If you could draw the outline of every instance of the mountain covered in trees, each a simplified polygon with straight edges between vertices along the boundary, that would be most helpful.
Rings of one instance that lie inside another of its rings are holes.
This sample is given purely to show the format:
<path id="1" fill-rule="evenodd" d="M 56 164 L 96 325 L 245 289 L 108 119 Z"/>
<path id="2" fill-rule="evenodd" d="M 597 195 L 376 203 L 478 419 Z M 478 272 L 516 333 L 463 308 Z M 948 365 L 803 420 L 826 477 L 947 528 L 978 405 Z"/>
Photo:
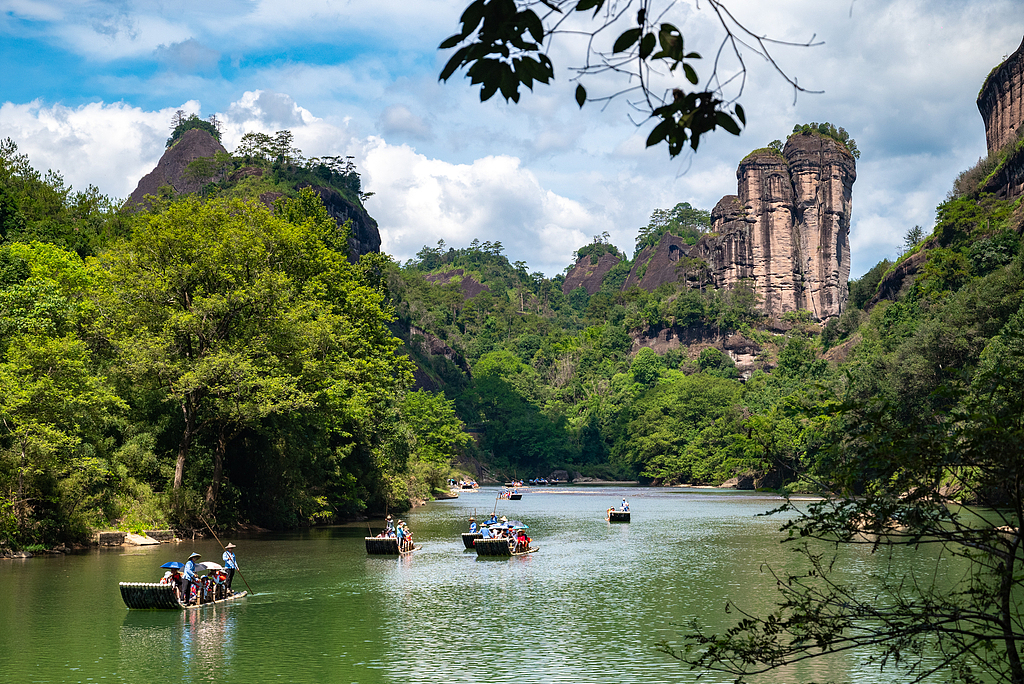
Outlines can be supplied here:
<path id="1" fill-rule="evenodd" d="M 348 158 L 304 158 L 287 133 L 247 135 L 232 153 L 219 145 L 215 123 L 179 117 L 161 163 L 124 205 L 91 188 L 76 193 L 55 173 L 42 176 L 9 139 L 0 148 L 0 535 L 8 546 L 80 541 L 90 529 L 111 525 L 130 529 L 194 525 L 201 514 L 222 527 L 245 523 L 281 529 L 405 507 L 439 489 L 454 472 L 499 479 L 565 470 L 574 476 L 671 484 L 716 484 L 818 491 L 829 488 L 835 463 L 865 420 L 882 420 L 894 430 L 917 430 L 923 417 L 941 417 L 992 388 L 982 383 L 1016 346 L 1023 298 L 1020 199 L 990 194 L 971 169 L 958 178 L 932 229 L 908 228 L 906 252 L 847 283 L 846 235 L 857 145 L 832 124 L 799 125 L 786 143 L 774 142 L 740 162 L 740 193 L 707 210 L 684 202 L 655 212 L 639 233 L 631 258 L 602 235 L 580 248 L 565 273 L 551 278 L 509 261 L 500 242 L 426 246 L 405 265 L 380 254 L 376 224 L 365 214 L 360 176 Z M 1004 392 L 1020 386 L 1014 372 L 1006 372 Z"/>

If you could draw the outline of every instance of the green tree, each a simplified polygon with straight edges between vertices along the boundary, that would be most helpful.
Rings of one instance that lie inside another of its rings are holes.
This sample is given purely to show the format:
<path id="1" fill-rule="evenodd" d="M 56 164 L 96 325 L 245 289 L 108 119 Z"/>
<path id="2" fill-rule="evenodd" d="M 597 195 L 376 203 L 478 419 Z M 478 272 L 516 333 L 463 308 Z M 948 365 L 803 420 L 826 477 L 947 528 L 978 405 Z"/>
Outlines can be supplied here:
<path id="1" fill-rule="evenodd" d="M 648 225 L 639 229 L 636 241 L 634 257 L 635 259 L 645 246 L 655 246 L 666 232 L 683 238 L 690 244 L 695 244 L 700 236 L 710 231 L 711 225 L 710 211 L 695 208 L 686 202 L 676 204 L 671 210 L 656 209 L 651 215 Z"/>
<path id="2" fill-rule="evenodd" d="M 345 245 L 344 236 L 312 191 L 306 190 L 277 218 L 260 203 L 236 201 L 204 203 L 188 197 L 139 222 L 131 237 L 103 256 L 107 282 L 99 297 L 104 333 L 117 348 L 123 369 L 140 383 L 153 383 L 180 412 L 180 428 L 172 486 L 177 493 L 184 486 L 188 459 L 205 432 L 214 435 L 212 470 L 205 488 L 206 509 L 215 508 L 225 455 L 233 437 L 272 415 L 286 416 L 296 411 L 321 415 L 322 426 L 338 443 L 338 456 L 363 447 L 382 469 L 403 470 L 404 462 L 392 431 L 395 396 L 411 381 L 407 359 L 392 354 L 397 344 L 385 327 L 390 318 L 381 293 L 366 284 L 338 246 Z"/>

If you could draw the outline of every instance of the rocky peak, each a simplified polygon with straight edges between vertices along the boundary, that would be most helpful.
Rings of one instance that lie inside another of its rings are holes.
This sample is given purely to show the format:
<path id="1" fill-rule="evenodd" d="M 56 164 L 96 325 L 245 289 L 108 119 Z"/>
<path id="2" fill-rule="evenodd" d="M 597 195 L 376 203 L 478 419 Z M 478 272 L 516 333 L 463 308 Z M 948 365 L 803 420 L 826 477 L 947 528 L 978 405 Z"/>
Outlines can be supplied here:
<path id="1" fill-rule="evenodd" d="M 165 151 L 154 170 L 142 178 L 128 199 L 128 204 L 146 206 L 145 195 L 158 195 L 160 187 L 171 186 L 177 194 L 186 194 L 200 191 L 202 184 L 197 180 L 186 178 L 184 173 L 188 165 L 196 159 L 215 156 L 218 152 L 227 153 L 226 149 L 209 133 L 200 129 L 192 129 L 185 132 L 173 146 Z"/>
<path id="2" fill-rule="evenodd" d="M 767 149 L 752 152 L 737 168 L 738 193 L 724 197 L 712 211 L 712 231 L 691 247 L 678 237 L 666 233 L 656 247 L 645 248 L 638 257 L 623 289 L 637 285 L 647 290 L 682 279 L 692 285 L 707 284 L 717 287 L 728 287 L 748 280 L 761 300 L 761 309 L 773 317 L 788 311 L 807 310 L 820 321 L 842 313 L 847 300 L 850 259 L 848 235 L 850 226 L 852 187 L 857 175 L 854 158 L 838 142 L 814 133 L 792 135 L 781 152 Z"/>
<path id="3" fill-rule="evenodd" d="M 606 252 L 593 262 L 591 255 L 585 255 L 579 258 L 576 263 L 568 273 L 562 286 L 563 294 L 567 294 L 578 287 L 583 287 L 589 296 L 599 291 L 605 275 L 622 259 L 614 254 Z"/>
<path id="4" fill-rule="evenodd" d="M 179 140 L 163 154 L 153 171 L 142 178 L 128 200 L 129 205 L 145 207 L 145 195 L 158 195 L 160 187 L 171 186 L 176 194 L 187 194 L 197 192 L 203 187 L 201 182 L 187 177 L 185 171 L 189 164 L 196 159 L 213 157 L 219 152 L 227 153 L 226 149 L 205 130 L 193 129 L 185 132 Z M 310 186 L 321 198 L 328 212 L 340 225 L 349 220 L 353 221 L 349 243 L 353 258 L 357 258 L 363 254 L 380 251 L 381 239 L 376 221 L 360 206 L 350 201 L 334 189 L 321 186 Z M 236 182 L 250 176 L 261 177 L 265 171 L 258 167 L 244 167 L 233 172 L 228 180 Z M 283 194 L 277 192 L 264 192 L 258 198 L 269 207 Z"/>

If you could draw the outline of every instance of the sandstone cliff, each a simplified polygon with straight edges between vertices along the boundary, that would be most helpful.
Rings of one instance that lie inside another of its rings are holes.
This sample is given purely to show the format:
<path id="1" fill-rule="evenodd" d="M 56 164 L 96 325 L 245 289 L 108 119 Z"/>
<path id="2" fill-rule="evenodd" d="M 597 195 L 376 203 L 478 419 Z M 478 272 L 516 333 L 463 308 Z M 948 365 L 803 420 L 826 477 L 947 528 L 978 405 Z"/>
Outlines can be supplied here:
<path id="1" fill-rule="evenodd" d="M 175 145 L 165 151 L 154 170 L 142 178 L 129 198 L 128 203 L 132 205 L 145 205 L 145 195 L 158 195 L 160 187 L 171 186 L 176 194 L 194 193 L 201 189 L 201 182 L 184 177 L 184 172 L 189 163 L 199 158 L 212 157 L 218 152 L 227 153 L 226 149 L 212 136 L 207 132 L 199 129 L 193 129 L 185 132 Z"/>
<path id="2" fill-rule="evenodd" d="M 808 310 L 820 321 L 840 314 L 846 306 L 850 268 L 849 235 L 853 183 L 856 179 L 855 160 L 837 141 L 816 134 L 797 134 L 789 138 L 781 153 L 766 149 L 754 152 L 741 162 L 737 171 L 738 195 L 724 197 L 712 211 L 713 231 L 692 246 L 667 233 L 655 248 L 647 248 L 638 256 L 624 289 L 637 285 L 650 291 L 663 283 L 683 280 L 692 286 L 706 284 L 715 287 L 728 287 L 744 280 L 749 281 L 760 298 L 760 308 L 773 317 L 787 311 Z"/>
<path id="3" fill-rule="evenodd" d="M 1003 157 L 996 170 L 979 190 L 1007 199 L 1013 199 L 1024 195 L 1024 147 L 1018 143 L 1024 139 L 1024 40 L 1021 46 L 1008 58 L 990 73 L 983 85 L 977 101 L 985 126 L 989 156 L 998 154 Z"/>
<path id="4" fill-rule="evenodd" d="M 984 83 L 978 96 L 977 105 L 984 121 L 986 130 L 987 147 L 990 154 L 999 151 L 1008 144 L 1017 140 L 1024 122 L 1024 40 L 1017 50 L 1008 58 L 991 72 Z"/>
<path id="5" fill-rule="evenodd" d="M 199 191 L 204 183 L 188 178 L 185 173 L 187 166 L 198 158 L 212 157 L 219 152 L 227 153 L 225 148 L 207 132 L 199 129 L 193 129 L 185 132 L 178 142 L 164 153 L 153 171 L 142 178 L 126 204 L 130 206 L 145 207 L 145 195 L 159 195 L 159 187 L 170 186 L 176 194 L 187 194 Z M 377 223 L 361 206 L 350 201 L 335 189 L 329 187 L 299 183 L 296 188 L 310 186 L 320 196 L 328 212 L 340 225 L 348 220 L 352 221 L 349 243 L 353 258 L 372 252 L 379 252 L 381 241 Z M 235 183 L 250 177 L 261 178 L 264 174 L 264 168 L 249 166 L 232 171 L 226 182 Z M 278 198 L 283 196 L 281 192 L 263 192 L 258 198 L 270 208 Z M 223 178 L 213 178 L 217 182 Z"/>
<path id="6" fill-rule="evenodd" d="M 591 256 L 587 255 L 580 257 L 576 263 L 566 276 L 562 286 L 563 294 L 567 294 L 578 287 L 582 287 L 590 295 L 595 294 L 600 288 L 605 276 L 615 265 L 621 261 L 620 257 L 610 253 L 605 253 L 598 258 L 596 263 L 592 263 Z"/>

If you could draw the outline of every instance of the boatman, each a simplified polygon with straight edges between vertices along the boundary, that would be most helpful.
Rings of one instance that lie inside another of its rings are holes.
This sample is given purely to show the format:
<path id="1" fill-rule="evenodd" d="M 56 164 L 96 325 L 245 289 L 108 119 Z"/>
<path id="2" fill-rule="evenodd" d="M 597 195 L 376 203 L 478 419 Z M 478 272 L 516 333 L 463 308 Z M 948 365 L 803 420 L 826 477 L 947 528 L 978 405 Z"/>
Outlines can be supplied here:
<path id="1" fill-rule="evenodd" d="M 625 512 L 629 512 L 629 505 L 626 499 L 624 497 L 622 500 L 622 505 L 621 510 Z"/>
<path id="2" fill-rule="evenodd" d="M 386 520 L 385 537 L 391 537 L 395 536 L 395 531 L 393 519 L 390 514 L 386 516 Z"/>
<path id="3" fill-rule="evenodd" d="M 478 528 L 477 523 L 474 517 L 469 518 L 470 526 L 469 532 L 472 533 L 476 533 Z"/>
<path id="4" fill-rule="evenodd" d="M 189 557 L 183 567 L 182 595 L 181 600 L 184 605 L 191 605 L 191 590 L 193 583 L 197 582 L 196 567 L 195 559 L 202 558 L 200 554 L 193 552 Z"/>
<path id="5" fill-rule="evenodd" d="M 233 577 L 237 568 L 238 568 L 236 557 L 233 551 L 236 547 L 233 543 L 229 543 L 224 547 L 225 549 L 223 556 L 223 564 L 227 574 L 227 579 L 225 584 L 228 590 L 230 590 Z"/>

